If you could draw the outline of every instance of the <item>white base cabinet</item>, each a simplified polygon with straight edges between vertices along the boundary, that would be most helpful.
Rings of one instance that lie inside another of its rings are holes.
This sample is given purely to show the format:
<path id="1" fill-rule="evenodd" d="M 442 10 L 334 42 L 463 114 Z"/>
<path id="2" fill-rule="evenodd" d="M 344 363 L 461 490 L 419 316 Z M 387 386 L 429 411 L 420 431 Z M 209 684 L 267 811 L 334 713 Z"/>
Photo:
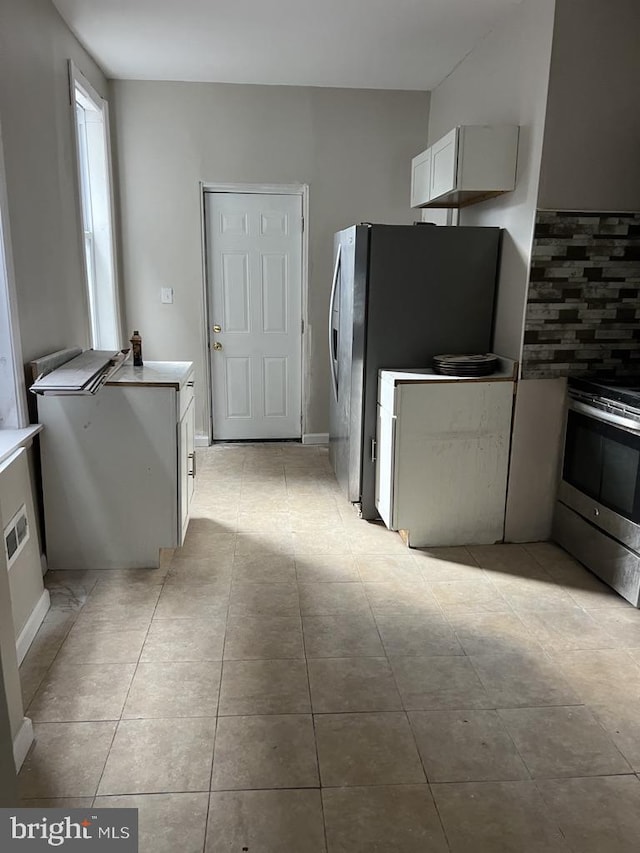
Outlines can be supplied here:
<path id="1" fill-rule="evenodd" d="M 178 425 L 179 447 L 179 484 L 180 506 L 179 518 L 181 531 L 180 536 L 180 545 L 184 541 L 190 517 L 190 507 L 195 486 L 196 468 L 195 441 L 195 403 L 192 395 Z"/>
<path id="2" fill-rule="evenodd" d="M 499 373 L 483 379 L 456 379 L 436 375 L 429 371 L 380 371 L 376 460 L 376 507 L 387 527 L 402 532 L 407 544 L 416 547 L 495 543 L 503 539 L 511 422 L 514 392 L 513 362 Z"/>
<path id="3" fill-rule="evenodd" d="M 95 396 L 38 396 L 38 415 L 44 426 L 41 443 L 47 562 L 50 569 L 105 569 L 158 567 L 160 549 L 180 547 L 187 529 L 195 476 L 193 363 L 189 362 L 151 362 L 138 369 L 126 364 Z"/>

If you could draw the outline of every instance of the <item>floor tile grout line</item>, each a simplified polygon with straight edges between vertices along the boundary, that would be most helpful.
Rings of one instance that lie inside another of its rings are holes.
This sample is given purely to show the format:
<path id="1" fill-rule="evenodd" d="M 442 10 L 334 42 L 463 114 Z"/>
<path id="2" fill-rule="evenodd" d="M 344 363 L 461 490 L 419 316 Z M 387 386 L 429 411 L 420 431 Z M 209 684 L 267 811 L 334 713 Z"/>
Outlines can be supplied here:
<path id="1" fill-rule="evenodd" d="M 296 791 L 303 790 L 307 791 L 342 790 L 365 788 L 410 788 L 421 787 L 426 788 L 456 786 L 514 784 L 535 785 L 539 790 L 540 784 L 551 781 L 568 783 L 576 780 L 585 781 L 615 778 L 633 778 L 640 783 L 639 774 L 632 771 L 613 773 L 609 772 L 587 775 L 572 775 L 540 776 L 528 779 L 469 779 L 462 781 L 414 782 L 361 782 L 356 785 L 333 784 L 329 785 L 275 786 L 236 788 L 221 788 L 217 789 L 197 788 L 192 789 L 178 788 L 162 790 L 125 791 L 98 795 L 94 798 L 114 799 L 121 797 L 141 797 L 152 796 L 230 793 Z M 65 799 L 75 798 L 92 799 L 92 795 L 72 795 L 59 797 L 26 797 L 23 799 L 34 800 Z"/>
<path id="2" fill-rule="evenodd" d="M 533 780 L 534 778 L 533 772 L 519 748 L 512 733 L 504 720 L 500 714 L 500 710 L 514 710 L 512 709 L 496 709 L 495 712 L 501 723 L 502 727 L 512 743 L 515 751 L 523 765 L 530 779 Z M 573 707 L 581 707 L 579 706 L 570 706 Z M 520 710 L 526 710 L 525 708 Z"/>
<path id="3" fill-rule="evenodd" d="M 117 722 L 114 726 L 113 734 L 108 748 L 106 753 L 104 762 L 96 785 L 95 792 L 93 796 L 95 803 L 95 799 L 98 795 L 99 789 L 103 779 L 109 757 L 114 744 L 117 732 L 118 732 L 119 722 Z"/>
<path id="4" fill-rule="evenodd" d="M 29 714 L 29 711 L 39 692 L 47 676 L 48 676 L 58 657 L 62 648 L 75 624 L 76 619 L 74 617 L 69 628 L 64 635 L 63 639 L 51 661 L 43 672 L 42 677 L 39 679 L 38 684 L 34 691 L 28 704 L 25 708 L 24 711 L 25 716 Z M 28 653 L 27 654 L 19 667 L 19 672 L 27 660 Z M 38 633 L 41 630 L 43 622 L 39 628 Z"/>
<path id="5" fill-rule="evenodd" d="M 56 662 L 61 663 L 58 659 L 67 640 L 71 632 L 77 623 L 77 615 L 76 615 L 71 624 L 58 648 L 54 657 L 44 673 L 39 683 L 38 687 L 35 691 L 29 704 L 25 710 L 25 714 L 28 713 L 40 690 L 46 678 Z M 118 661 L 114 662 L 103 662 L 99 665 L 111 665 L 131 665 L 135 663 L 137 669 L 137 663 L 132 661 Z M 91 660 L 86 661 L 76 661 L 69 664 L 75 666 L 95 666 Z M 98 585 L 100 581 L 97 580 L 82 607 L 78 609 L 77 614 L 82 612 L 86 604 L 89 600 L 94 590 Z M 147 631 L 147 634 L 151 623 L 150 622 Z M 163 584 L 160 585 L 161 589 Z"/>
<path id="6" fill-rule="evenodd" d="M 433 790 L 432 786 L 427 777 L 427 785 L 434 807 L 449 853 L 453 850 L 450 839 L 435 796 Z M 425 774 L 426 776 L 426 769 Z"/>
<path id="7" fill-rule="evenodd" d="M 197 720 L 211 720 L 236 717 L 315 716 L 384 714 L 413 713 L 435 714 L 446 713 L 475 713 L 509 711 L 550 710 L 565 708 L 584 708 L 590 712 L 610 740 L 612 738 L 593 712 L 589 703 L 577 702 L 578 703 L 510 705 L 505 704 L 471 708 L 466 704 L 448 706 L 384 708 L 355 708 L 335 710 L 285 711 L 267 712 L 218 713 L 185 715 L 168 714 L 139 717 L 38 720 L 36 725 L 45 726 L 106 723 L 133 722 L 140 722 L 158 720 L 188 721 Z M 254 662 L 283 662 L 300 663 L 303 659 L 279 658 L 271 658 L 247 661 L 229 661 L 233 663 Z M 331 660 L 360 660 L 357 658 L 332 658 Z M 369 656 L 369 660 L 381 660 L 380 656 Z M 317 660 L 330 660 L 325 657 Z M 640 772 L 632 769 L 632 773 Z"/>
<path id="8" fill-rule="evenodd" d="M 135 664 L 135 668 L 123 703 L 119 720 L 121 723 L 124 713 L 131 691 L 135 678 L 137 674 L 146 642 L 153 623 L 153 619 L 156 611 L 166 583 L 166 579 L 167 575 L 165 575 L 165 579 L 161 586 L 160 591 L 153 610 L 149 624 L 146 630 L 145 637 L 141 646 L 138 658 Z M 116 734 L 119 727 L 119 723 L 116 729 Z"/>
<path id="9" fill-rule="evenodd" d="M 322 794 L 322 781 L 317 732 L 313 707 L 313 701 L 309 668 L 309 661 L 306 651 L 306 644 L 304 631 L 304 627 L 301 615 L 301 625 L 303 652 L 307 677 L 307 685 L 312 729 L 314 742 L 319 795 L 323 829 L 323 835 L 325 850 L 328 851 L 328 843 L 327 828 L 324 807 L 324 800 Z"/>
<path id="10" fill-rule="evenodd" d="M 537 792 L 541 802 L 546 808 L 546 812 L 545 817 L 547 821 L 552 821 L 561 837 L 566 840 L 566 836 L 561 824 L 561 821 L 552 816 L 552 812 L 543 794 L 542 787 L 539 783 L 546 780 L 532 778 L 532 782 Z M 572 778 L 581 778 L 579 777 L 569 777 Z M 599 777 L 590 777 L 594 779 Z"/>
<path id="11" fill-rule="evenodd" d="M 215 720 L 214 726 L 214 730 L 212 746 L 211 759 L 211 766 L 209 776 L 209 790 L 210 794 L 213 790 L 214 773 L 214 769 L 216 749 L 216 744 L 218 735 L 219 723 L 219 717 L 217 716 Z M 210 795 L 209 800 L 210 800 L 211 796 Z"/>
<path id="12" fill-rule="evenodd" d="M 474 779 L 462 781 L 424 782 L 360 782 L 354 785 L 332 784 L 290 786 L 292 785 L 237 788 L 220 788 L 211 790 L 207 788 L 173 788 L 162 790 L 125 791 L 116 793 L 100 794 L 99 797 L 107 799 L 125 796 L 150 796 L 231 793 L 246 792 L 316 790 L 339 790 L 355 788 L 407 788 L 441 786 L 516 783 L 530 784 L 538 782 L 584 780 L 631 777 L 637 780 L 638 774 L 633 772 L 569 776 L 542 776 L 535 779 Z M 59 797 L 28 797 L 24 799 L 37 800 L 81 798 L 90 799 L 92 795 L 70 795 Z"/>
<path id="13" fill-rule="evenodd" d="M 372 607 L 372 616 L 384 654 L 388 668 L 391 674 L 396 690 L 401 702 L 402 712 L 410 733 L 413 744 L 424 775 L 425 781 L 428 785 L 429 779 L 422 755 L 418 746 L 416 735 L 414 731 L 408 714 L 404 707 L 405 702 L 392 665 L 389 656 L 387 649 L 382 637 L 375 613 Z"/>
<path id="14" fill-rule="evenodd" d="M 211 765 L 209 777 L 209 789 L 212 790 L 214 769 L 216 754 L 216 746 L 219 724 L 219 713 L 225 670 L 225 653 L 229 623 L 229 617 L 231 606 L 231 593 L 230 593 L 226 612 L 225 621 L 224 635 L 221 654 L 222 659 L 221 662 L 219 687 L 218 688 L 218 697 L 216 705 L 216 716 L 211 758 Z M 235 558 L 235 550 L 234 552 L 234 560 Z"/>
<path id="15" fill-rule="evenodd" d="M 613 746 L 630 769 L 631 773 L 635 772 L 632 763 L 622 751 L 610 733 L 604 726 L 598 715 L 591 708 L 591 703 L 584 702 L 581 707 L 584 707 L 598 726 L 603 734 Z M 623 776 L 628 774 L 619 774 Z"/>
<path id="16" fill-rule="evenodd" d="M 160 591 L 156 600 L 151 618 L 148 625 L 146 634 L 138 656 L 138 661 L 135 666 L 120 713 L 119 719 L 116 723 L 102 769 L 95 789 L 94 800 L 98 796 L 98 792 L 103 779 L 106 768 L 120 725 L 124 711 L 130 692 L 144 646 L 158 603 L 166 582 L 166 576 L 165 574 L 163 582 L 160 586 Z M 88 596 L 87 601 L 90 599 L 92 593 Z"/>

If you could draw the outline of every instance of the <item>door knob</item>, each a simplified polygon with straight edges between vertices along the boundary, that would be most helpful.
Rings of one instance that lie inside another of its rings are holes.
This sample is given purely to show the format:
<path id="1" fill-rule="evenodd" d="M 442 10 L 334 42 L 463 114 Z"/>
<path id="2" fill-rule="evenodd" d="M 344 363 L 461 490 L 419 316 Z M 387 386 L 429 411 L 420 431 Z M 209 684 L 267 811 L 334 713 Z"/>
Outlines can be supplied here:
<path id="1" fill-rule="evenodd" d="M 220 325 L 217 324 L 213 326 L 213 329 L 214 333 L 220 333 L 222 330 Z"/>
<path id="2" fill-rule="evenodd" d="M 221 350 L 224 348 L 223 347 L 222 343 L 216 341 L 215 343 L 214 341 L 213 348 L 215 350 Z"/>

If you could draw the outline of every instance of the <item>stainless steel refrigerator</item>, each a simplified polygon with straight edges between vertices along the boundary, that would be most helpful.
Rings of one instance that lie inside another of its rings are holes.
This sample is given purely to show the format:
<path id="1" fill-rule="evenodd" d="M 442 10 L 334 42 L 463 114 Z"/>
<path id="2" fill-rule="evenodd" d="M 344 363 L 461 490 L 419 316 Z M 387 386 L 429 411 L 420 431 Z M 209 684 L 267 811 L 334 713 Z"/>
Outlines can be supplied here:
<path id="1" fill-rule="evenodd" d="M 334 272 L 329 311 L 329 339 L 331 380 L 329 457 L 340 485 L 350 501 L 360 505 L 363 519 L 375 519 L 375 439 L 378 369 L 385 368 L 431 367 L 431 358 L 438 353 L 488 352 L 491 347 L 495 288 L 501 229 L 485 227 L 451 227 L 420 224 L 406 226 L 366 224 L 349 227 L 334 236 Z"/>

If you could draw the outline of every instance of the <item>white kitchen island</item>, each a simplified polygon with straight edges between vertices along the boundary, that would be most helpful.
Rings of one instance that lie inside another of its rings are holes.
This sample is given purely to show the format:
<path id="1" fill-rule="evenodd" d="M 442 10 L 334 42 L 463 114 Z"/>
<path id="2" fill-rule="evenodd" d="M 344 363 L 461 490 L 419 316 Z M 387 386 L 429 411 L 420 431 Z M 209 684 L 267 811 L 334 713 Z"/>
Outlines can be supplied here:
<path id="1" fill-rule="evenodd" d="M 38 418 L 44 426 L 41 443 L 47 562 L 50 569 L 105 569 L 158 567 L 160 549 L 181 546 L 187 527 L 195 474 L 194 429 L 194 387 L 192 362 L 148 362 L 141 368 L 125 363 L 95 395 L 38 396 Z"/>
<path id="2" fill-rule="evenodd" d="M 430 370 L 380 370 L 379 378 L 376 465 L 376 507 L 387 527 L 401 532 L 408 545 L 416 547 L 495 543 L 503 538 L 509 451 L 516 368 L 514 361 L 500 359 L 500 370 L 490 376 L 472 379 L 439 375 Z"/>

